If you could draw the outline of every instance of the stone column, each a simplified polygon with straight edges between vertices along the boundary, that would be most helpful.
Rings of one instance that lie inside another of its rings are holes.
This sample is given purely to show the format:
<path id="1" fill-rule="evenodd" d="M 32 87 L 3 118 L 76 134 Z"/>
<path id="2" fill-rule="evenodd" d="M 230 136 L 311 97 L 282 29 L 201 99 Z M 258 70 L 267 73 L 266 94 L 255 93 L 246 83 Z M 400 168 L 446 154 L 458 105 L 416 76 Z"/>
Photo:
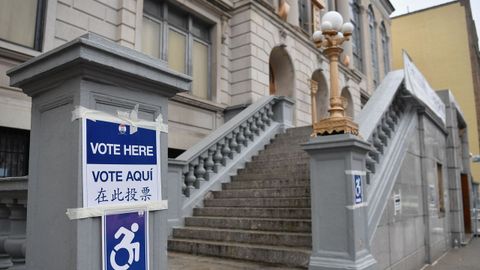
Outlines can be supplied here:
<path id="1" fill-rule="evenodd" d="M 9 255 L 11 259 L 13 265 L 6 269 L 11 270 L 22 270 L 27 269 L 25 265 L 26 241 L 26 216 L 27 218 L 26 200 L 19 201 L 15 200 L 11 203 L 7 205 L 10 210 L 10 214 L 9 218 L 10 222 L 10 229 L 9 234 L 7 238 L 4 243 L 5 250 Z"/>
<path id="2" fill-rule="evenodd" d="M 371 254 L 368 234 L 367 203 L 365 173 L 365 161 L 367 152 L 371 149 L 369 144 L 357 137 L 349 134 L 315 137 L 303 145 L 303 149 L 311 156 L 310 165 L 312 221 L 312 253 L 309 266 L 309 270 L 360 269 L 375 269 L 377 263 Z"/>
<path id="3" fill-rule="evenodd" d="M 82 121 L 72 119 L 72 113 L 78 105 L 84 108 L 116 114 L 118 110 L 127 111 L 139 104 L 139 118 L 153 122 L 160 114 L 164 123 L 168 122 L 168 99 L 180 91 L 189 90 L 191 83 L 190 77 L 171 71 L 163 61 L 150 58 L 137 51 L 123 47 L 92 34 L 87 34 L 53 50 L 32 59 L 8 72 L 12 86 L 19 87 L 28 95 L 32 97 L 32 116 L 30 150 L 28 193 L 27 252 L 27 269 L 71 270 L 102 269 L 102 248 L 101 217 L 70 220 L 65 214 L 68 208 L 83 208 L 82 153 Z M 154 211 L 149 213 L 150 269 L 167 269 L 167 211 Z M 162 200 L 168 199 L 167 188 L 167 134 L 162 132 L 160 136 L 160 148 Z M 177 197 L 182 194 L 170 194 Z"/>
<path id="4" fill-rule="evenodd" d="M 8 237 L 10 229 L 10 222 L 9 218 L 10 214 L 10 211 L 6 205 L 2 201 L 0 204 L 0 269 L 7 269 L 12 266 L 12 263 L 10 257 L 6 251 L 5 252 L 4 244 Z"/>

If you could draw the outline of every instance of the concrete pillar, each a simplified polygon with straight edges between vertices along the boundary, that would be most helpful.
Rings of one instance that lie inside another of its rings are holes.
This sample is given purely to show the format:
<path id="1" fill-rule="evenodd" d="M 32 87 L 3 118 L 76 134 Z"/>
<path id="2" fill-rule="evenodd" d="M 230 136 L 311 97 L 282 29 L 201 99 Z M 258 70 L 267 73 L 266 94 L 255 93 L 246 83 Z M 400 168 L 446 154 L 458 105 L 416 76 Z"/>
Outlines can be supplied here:
<path id="1" fill-rule="evenodd" d="M 303 145 L 303 149 L 311 156 L 310 167 L 311 190 L 312 198 L 312 253 L 309 266 L 309 270 L 360 269 L 375 269 L 377 263 L 371 254 L 368 233 L 367 204 L 365 171 L 365 161 L 367 152 L 371 149 L 368 143 L 355 136 L 347 134 L 317 137 L 312 139 L 307 143 Z"/>
<path id="2" fill-rule="evenodd" d="M 28 193 L 27 246 L 27 269 L 33 270 L 42 269 L 56 270 L 75 269 L 102 269 L 102 248 L 101 217 L 70 220 L 65 214 L 68 208 L 83 208 L 82 153 L 82 121 L 72 119 L 72 112 L 77 106 L 114 114 L 119 110 L 126 111 L 139 104 L 139 118 L 152 121 L 161 115 L 165 124 L 168 120 L 168 99 L 180 91 L 189 90 L 191 83 L 190 77 L 173 72 L 168 69 L 165 62 L 148 57 L 139 52 L 121 46 L 94 35 L 87 34 L 53 50 L 39 56 L 9 71 L 12 86 L 19 87 L 28 95 L 32 97 L 32 125 L 31 130 Z M 149 213 L 150 269 L 167 269 L 167 211 L 153 211 Z M 160 147 L 162 199 L 167 200 L 167 134 L 162 132 L 160 136 Z"/>

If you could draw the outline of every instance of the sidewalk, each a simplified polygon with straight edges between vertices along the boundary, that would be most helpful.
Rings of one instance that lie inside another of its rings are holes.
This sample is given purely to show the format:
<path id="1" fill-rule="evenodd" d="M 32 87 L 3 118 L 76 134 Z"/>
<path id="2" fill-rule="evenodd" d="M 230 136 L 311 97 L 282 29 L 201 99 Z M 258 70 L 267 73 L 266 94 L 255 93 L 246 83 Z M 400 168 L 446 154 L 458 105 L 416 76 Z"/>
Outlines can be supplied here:
<path id="1" fill-rule="evenodd" d="M 480 270 L 480 238 L 474 238 L 468 245 L 461 248 L 451 250 L 435 264 L 428 266 L 425 270 Z"/>
<path id="2" fill-rule="evenodd" d="M 261 264 L 253 263 L 242 261 L 231 260 L 218 258 L 214 257 L 198 256 L 189 255 L 181 253 L 168 252 L 168 269 L 171 270 L 302 270 L 304 269 L 292 268 L 278 267 Z"/>

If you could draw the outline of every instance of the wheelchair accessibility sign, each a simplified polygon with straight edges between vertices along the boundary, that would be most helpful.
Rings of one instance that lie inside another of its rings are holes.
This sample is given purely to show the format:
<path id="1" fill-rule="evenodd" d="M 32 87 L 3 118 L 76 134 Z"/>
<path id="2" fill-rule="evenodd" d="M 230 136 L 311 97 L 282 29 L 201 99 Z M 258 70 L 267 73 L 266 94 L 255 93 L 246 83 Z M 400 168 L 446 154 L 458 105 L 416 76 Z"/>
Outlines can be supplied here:
<path id="1" fill-rule="evenodd" d="M 103 218 L 103 270 L 148 270 L 149 263 L 148 260 L 148 212 L 142 209 L 129 212 L 120 213 L 116 212 L 106 213 Z"/>

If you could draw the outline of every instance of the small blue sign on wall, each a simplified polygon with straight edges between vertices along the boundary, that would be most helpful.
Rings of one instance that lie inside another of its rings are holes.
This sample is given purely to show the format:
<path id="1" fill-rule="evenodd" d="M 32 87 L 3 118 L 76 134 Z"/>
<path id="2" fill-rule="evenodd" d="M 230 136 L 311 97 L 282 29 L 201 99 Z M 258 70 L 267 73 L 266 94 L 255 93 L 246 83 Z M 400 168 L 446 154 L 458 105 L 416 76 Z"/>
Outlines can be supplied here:
<path id="1" fill-rule="evenodd" d="M 360 175 L 353 175 L 354 189 L 354 203 L 355 205 L 360 204 L 364 202 L 363 190 L 362 179 Z"/>
<path id="2" fill-rule="evenodd" d="M 149 263 L 148 256 L 148 212 L 145 210 L 137 210 L 133 212 L 121 213 L 106 213 L 103 218 L 103 270 L 148 270 Z"/>

